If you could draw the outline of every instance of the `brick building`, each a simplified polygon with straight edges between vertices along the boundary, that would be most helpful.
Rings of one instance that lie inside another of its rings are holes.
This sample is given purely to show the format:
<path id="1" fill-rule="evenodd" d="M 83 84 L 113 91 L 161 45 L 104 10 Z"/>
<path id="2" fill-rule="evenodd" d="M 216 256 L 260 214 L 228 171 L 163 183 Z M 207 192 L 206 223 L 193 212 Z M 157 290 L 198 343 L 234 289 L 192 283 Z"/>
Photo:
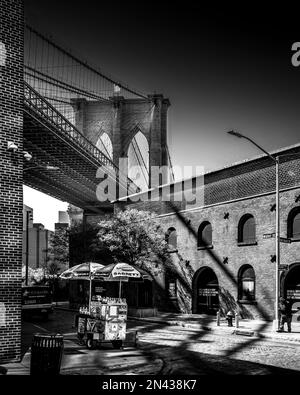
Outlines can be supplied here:
<path id="1" fill-rule="evenodd" d="M 199 184 L 201 190 L 199 203 L 189 205 L 184 202 L 144 202 L 129 204 L 133 208 L 155 210 L 172 246 L 171 258 L 175 269 L 165 275 L 160 282 L 165 298 L 156 301 L 160 309 L 170 309 L 170 299 L 174 309 L 190 313 L 215 313 L 220 307 L 224 314 L 230 309 L 238 310 L 243 317 L 272 319 L 274 315 L 275 291 L 275 224 L 276 213 L 275 196 L 275 165 L 266 155 L 239 163 L 205 174 Z M 296 309 L 300 304 L 300 145 L 282 149 L 273 154 L 281 156 L 280 173 L 280 209 L 281 237 L 290 238 L 292 243 L 281 243 L 281 264 L 286 265 L 284 270 L 280 270 L 280 286 L 281 294 L 292 299 Z M 300 316 L 295 314 L 293 320 L 299 320 Z"/>
<path id="2" fill-rule="evenodd" d="M 21 344 L 21 276 L 22 254 L 22 225 L 23 191 L 22 187 L 23 161 L 22 147 L 23 143 L 23 0 L 0 0 L 0 7 L 0 140 L 1 172 L 1 202 L 0 239 L 1 243 L 0 258 L 0 362 L 18 360 L 20 356 Z M 14 146 L 8 144 L 14 142 Z M 17 146 L 17 150 L 11 149 Z"/>

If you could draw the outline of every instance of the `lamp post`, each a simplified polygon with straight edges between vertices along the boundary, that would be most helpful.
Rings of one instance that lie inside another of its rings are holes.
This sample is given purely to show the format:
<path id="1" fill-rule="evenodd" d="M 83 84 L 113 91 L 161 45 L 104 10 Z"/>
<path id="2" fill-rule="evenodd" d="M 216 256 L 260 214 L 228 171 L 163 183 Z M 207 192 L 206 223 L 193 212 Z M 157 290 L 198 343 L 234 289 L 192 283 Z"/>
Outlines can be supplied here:
<path id="1" fill-rule="evenodd" d="M 227 132 L 229 134 L 236 137 L 245 139 L 249 141 L 269 157 L 270 157 L 275 164 L 276 174 L 276 229 L 275 233 L 276 241 L 276 264 L 275 287 L 275 318 L 273 321 L 273 330 L 277 332 L 279 325 L 279 310 L 278 306 L 279 302 L 279 276 L 280 254 L 280 206 L 279 183 L 279 156 L 275 157 L 268 152 L 249 137 L 245 136 L 238 132 L 232 130 Z"/>
<path id="2" fill-rule="evenodd" d="M 28 233 L 29 229 L 29 214 L 30 214 L 28 210 L 26 210 L 26 251 L 25 270 L 25 284 L 27 287 L 28 283 L 28 270 L 29 264 L 28 266 L 29 256 L 29 237 Z"/>
<path id="3" fill-rule="evenodd" d="M 36 166 L 32 166 L 24 168 L 23 171 L 27 171 L 32 169 L 39 168 L 44 170 L 55 171 L 59 170 L 59 167 L 55 166 L 45 165 L 46 166 L 42 165 L 34 165 Z"/>

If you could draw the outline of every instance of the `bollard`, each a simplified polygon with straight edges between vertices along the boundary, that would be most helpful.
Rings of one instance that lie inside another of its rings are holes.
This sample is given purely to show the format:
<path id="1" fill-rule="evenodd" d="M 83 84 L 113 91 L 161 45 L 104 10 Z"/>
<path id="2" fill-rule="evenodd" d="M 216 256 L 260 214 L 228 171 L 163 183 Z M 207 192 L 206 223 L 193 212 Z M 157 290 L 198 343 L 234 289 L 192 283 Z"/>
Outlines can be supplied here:
<path id="1" fill-rule="evenodd" d="M 220 326 L 220 310 L 218 310 L 217 313 L 217 326 Z"/>
<path id="2" fill-rule="evenodd" d="M 239 315 L 236 311 L 235 316 L 235 327 L 238 328 L 239 328 Z"/>
<path id="3" fill-rule="evenodd" d="M 138 335 L 138 331 L 135 331 L 135 336 L 134 340 L 135 338 L 134 345 L 137 349 L 138 345 L 139 337 Z"/>

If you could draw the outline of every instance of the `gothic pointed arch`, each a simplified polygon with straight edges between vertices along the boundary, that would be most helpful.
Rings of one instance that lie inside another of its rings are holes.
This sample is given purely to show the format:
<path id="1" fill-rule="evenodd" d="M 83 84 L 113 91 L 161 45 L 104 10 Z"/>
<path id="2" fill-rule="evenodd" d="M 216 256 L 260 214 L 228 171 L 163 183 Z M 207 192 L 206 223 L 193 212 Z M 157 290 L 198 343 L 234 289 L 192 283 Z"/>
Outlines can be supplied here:
<path id="1" fill-rule="evenodd" d="M 139 186 L 143 190 L 148 189 L 149 185 L 149 144 L 147 139 L 143 133 L 138 129 L 136 129 L 136 132 L 133 136 L 129 144 L 127 153 L 128 159 L 128 174 L 129 178 L 133 180 L 135 184 Z"/>
<path id="2" fill-rule="evenodd" d="M 113 158 L 113 147 L 112 142 L 109 136 L 106 132 L 102 131 L 96 143 L 96 147 L 99 149 L 107 156 L 112 160 Z"/>

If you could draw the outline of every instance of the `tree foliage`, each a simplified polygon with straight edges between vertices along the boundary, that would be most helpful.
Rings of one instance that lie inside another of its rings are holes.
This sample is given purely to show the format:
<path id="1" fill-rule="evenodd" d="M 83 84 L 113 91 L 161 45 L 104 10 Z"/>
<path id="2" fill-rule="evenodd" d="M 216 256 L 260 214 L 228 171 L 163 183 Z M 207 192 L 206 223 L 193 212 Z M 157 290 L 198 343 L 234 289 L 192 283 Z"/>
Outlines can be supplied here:
<path id="1" fill-rule="evenodd" d="M 112 262 L 111 255 L 108 250 L 104 248 L 99 244 L 99 240 L 97 234 L 99 230 L 99 226 L 95 224 L 91 224 L 87 223 L 83 229 L 83 223 L 75 223 L 70 230 L 70 262 L 71 266 L 85 262 L 99 262 L 110 263 Z"/>
<path id="2" fill-rule="evenodd" d="M 50 246 L 48 252 L 47 272 L 51 275 L 55 275 L 60 273 L 65 270 L 69 267 L 69 230 L 66 228 L 59 228 L 51 235 Z"/>
<path id="3" fill-rule="evenodd" d="M 128 209 L 115 214 L 112 219 L 103 220 L 99 223 L 98 244 L 100 248 L 109 250 L 115 261 L 124 262 L 136 265 L 149 271 L 154 275 L 161 271 L 161 263 L 166 260 L 168 249 L 168 245 L 166 241 L 165 234 L 161 226 L 155 218 L 155 214 L 145 211 L 139 211 L 135 209 Z"/>

